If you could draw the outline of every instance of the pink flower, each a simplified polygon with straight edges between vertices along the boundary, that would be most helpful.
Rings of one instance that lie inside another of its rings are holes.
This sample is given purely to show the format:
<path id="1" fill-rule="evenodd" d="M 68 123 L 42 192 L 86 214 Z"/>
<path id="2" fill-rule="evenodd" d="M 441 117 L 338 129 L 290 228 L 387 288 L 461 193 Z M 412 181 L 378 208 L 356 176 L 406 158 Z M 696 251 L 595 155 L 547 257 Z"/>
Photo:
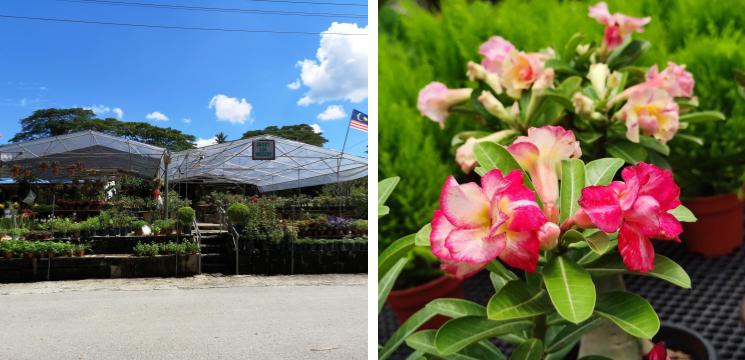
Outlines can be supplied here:
<path id="1" fill-rule="evenodd" d="M 439 82 L 431 82 L 420 91 L 418 96 L 417 107 L 421 114 L 437 122 L 443 127 L 446 119 L 449 115 L 449 109 L 454 105 L 465 101 L 469 99 L 472 89 L 448 89 L 447 86 Z"/>
<path id="2" fill-rule="evenodd" d="M 657 65 L 652 66 L 646 74 L 646 82 L 647 86 L 662 88 L 674 97 L 692 97 L 695 82 L 691 73 L 686 71 L 685 70 L 685 65 L 678 65 L 669 61 L 667 66 L 662 72 L 658 72 Z"/>
<path id="3" fill-rule="evenodd" d="M 639 133 L 640 127 L 644 134 L 652 136 L 664 143 L 673 138 L 679 127 L 679 109 L 678 105 L 672 97 L 664 90 L 657 88 L 645 88 L 631 93 L 626 104 L 619 110 L 618 115 L 621 120 L 625 121 L 627 128 L 626 138 L 633 142 L 639 142 Z"/>
<path id="4" fill-rule="evenodd" d="M 529 173 L 542 203 L 546 214 L 550 220 L 554 222 L 558 221 L 558 209 L 556 205 L 559 194 L 559 187 L 558 183 L 560 171 L 561 161 L 567 159 L 581 157 L 580 143 L 575 139 L 572 131 L 558 126 L 545 126 L 540 128 L 530 128 L 527 136 L 520 136 L 507 148 L 523 169 Z"/>
<path id="5" fill-rule="evenodd" d="M 590 186 L 582 190 L 579 202 L 581 209 L 578 214 L 578 218 L 587 217 L 599 229 L 605 232 L 619 231 L 618 240 L 619 251 L 627 268 L 632 271 L 647 272 L 654 268 L 654 249 L 649 238 L 679 241 L 678 236 L 682 231 L 681 225 L 675 217 L 667 212 L 680 205 L 679 195 L 681 190 L 674 181 L 671 173 L 656 166 L 640 162 L 639 164 L 623 169 L 622 176 L 624 182 L 615 181 L 606 186 Z"/>
<path id="6" fill-rule="evenodd" d="M 445 181 L 440 197 L 440 208 L 434 212 L 430 237 L 432 253 L 443 261 L 443 269 L 461 278 L 468 276 L 480 270 L 491 260 L 498 258 L 511 266 L 532 272 L 536 269 L 539 253 L 539 243 L 538 232 L 546 220 L 537 203 L 533 192 L 523 185 L 523 173 L 515 169 L 504 178 L 501 171 L 495 169 L 482 176 L 482 187 L 474 183 L 458 184 L 452 176 Z"/>
<path id="7" fill-rule="evenodd" d="M 664 341 L 661 341 L 654 344 L 653 348 L 643 357 L 643 360 L 668 360 L 669 358 L 667 354 L 667 350 L 666 345 Z"/>
<path id="8" fill-rule="evenodd" d="M 650 17 L 639 18 L 631 17 L 618 13 L 610 14 L 606 2 L 600 2 L 589 8 L 589 16 L 595 19 L 605 26 L 603 45 L 607 51 L 611 51 L 623 43 L 628 35 L 634 32 L 643 32 L 643 27 L 651 21 Z"/>
<path id="9" fill-rule="evenodd" d="M 548 86 L 547 82 L 553 80 L 553 71 L 550 74 L 544 75 L 544 67 L 543 69 L 545 55 L 538 53 L 531 53 L 519 52 L 513 49 L 503 61 L 501 77 L 502 85 L 509 96 L 516 99 L 520 98 L 521 91 L 530 88 L 533 83 L 543 76 L 547 77 L 542 81 L 545 83 L 544 87 Z"/>
<path id="10" fill-rule="evenodd" d="M 487 70 L 494 73 L 501 74 L 502 64 L 509 53 L 515 49 L 515 48 L 510 42 L 499 36 L 492 36 L 480 46 L 479 53 L 484 56 L 481 65 Z"/>
<path id="11" fill-rule="evenodd" d="M 555 248 L 557 244 L 560 233 L 560 227 L 556 223 L 550 222 L 546 222 L 539 230 L 538 235 L 540 247 L 541 250 L 550 250 Z"/>

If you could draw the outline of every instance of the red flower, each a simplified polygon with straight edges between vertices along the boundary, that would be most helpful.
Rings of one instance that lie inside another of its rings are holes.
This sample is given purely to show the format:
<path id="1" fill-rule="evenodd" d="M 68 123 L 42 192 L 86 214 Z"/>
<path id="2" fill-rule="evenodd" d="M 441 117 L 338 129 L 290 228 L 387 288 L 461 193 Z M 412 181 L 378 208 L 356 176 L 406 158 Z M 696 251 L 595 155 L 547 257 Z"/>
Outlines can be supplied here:
<path id="1" fill-rule="evenodd" d="M 589 221 L 602 231 L 611 233 L 619 230 L 618 247 L 626 267 L 632 271 L 647 272 L 654 268 L 654 250 L 650 238 L 679 241 L 678 236 L 682 231 L 682 226 L 675 217 L 668 212 L 680 205 L 679 195 L 681 190 L 674 181 L 671 173 L 656 166 L 641 162 L 634 166 L 625 168 L 622 172 L 622 177 L 626 182 L 615 181 L 607 186 L 590 186 L 582 190 L 582 195 L 579 200 L 581 208 L 575 218 L 576 223 L 581 226 Z"/>
<path id="2" fill-rule="evenodd" d="M 668 359 L 666 346 L 664 342 L 662 341 L 656 343 L 652 349 L 645 355 L 644 360 L 666 360 Z"/>

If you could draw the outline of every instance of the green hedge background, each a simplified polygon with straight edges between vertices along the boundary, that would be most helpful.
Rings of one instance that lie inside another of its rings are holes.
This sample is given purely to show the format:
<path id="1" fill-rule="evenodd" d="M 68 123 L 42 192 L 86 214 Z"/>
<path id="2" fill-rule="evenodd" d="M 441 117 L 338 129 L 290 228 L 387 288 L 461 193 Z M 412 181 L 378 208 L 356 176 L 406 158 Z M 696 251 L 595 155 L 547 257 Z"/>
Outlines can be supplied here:
<path id="1" fill-rule="evenodd" d="M 430 220 L 437 203 L 441 185 L 448 175 L 464 176 L 455 163 L 450 148 L 450 139 L 458 131 L 477 128 L 467 117 L 451 116 L 444 131 L 434 122 L 420 116 L 416 108 L 417 92 L 430 81 L 440 81 L 451 87 L 466 87 L 465 67 L 468 60 L 479 61 L 478 46 L 492 35 L 501 35 L 523 50 L 534 51 L 551 46 L 559 50 L 574 33 L 581 32 L 598 42 L 602 39 L 603 26 L 587 16 L 588 7 L 597 1 L 531 1 L 509 0 L 492 2 L 450 0 L 441 2 L 441 11 L 431 12 L 410 1 L 388 2 L 380 8 L 379 28 L 379 177 L 401 176 L 401 181 L 388 201 L 392 213 L 379 222 L 381 248 L 401 236 L 415 232 Z M 670 160 L 686 196 L 708 195 L 736 190 L 742 183 L 745 158 L 745 100 L 738 92 L 733 70 L 745 68 L 745 12 L 741 11 L 743 1 L 674 0 L 607 1 L 611 12 L 619 12 L 632 16 L 651 16 L 652 20 L 636 38 L 651 41 L 652 47 L 640 60 L 638 65 L 648 66 L 658 63 L 663 69 L 668 60 L 686 65 L 696 80 L 695 94 L 700 98 L 701 109 L 722 111 L 728 118 L 726 123 L 700 125 L 686 132 L 704 138 L 705 146 L 696 148 L 689 142 L 673 140 L 670 144 L 673 152 Z"/>

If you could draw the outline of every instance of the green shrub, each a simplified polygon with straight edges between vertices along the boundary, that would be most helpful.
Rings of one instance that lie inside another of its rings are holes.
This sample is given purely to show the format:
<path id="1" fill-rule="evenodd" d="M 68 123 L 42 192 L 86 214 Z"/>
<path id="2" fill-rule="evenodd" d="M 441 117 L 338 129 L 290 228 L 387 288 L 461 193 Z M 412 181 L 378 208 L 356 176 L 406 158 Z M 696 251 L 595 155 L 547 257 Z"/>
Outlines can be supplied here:
<path id="1" fill-rule="evenodd" d="M 176 226 L 176 221 L 172 219 L 161 219 L 154 221 L 153 226 L 153 228 L 154 232 L 156 228 L 159 230 L 163 229 L 164 230 L 171 230 L 175 228 Z"/>
<path id="2" fill-rule="evenodd" d="M 250 221 L 251 213 L 249 207 L 244 204 L 240 203 L 233 203 L 227 210 L 227 214 L 231 222 L 235 225 L 240 225 L 244 226 Z"/>
<path id="3" fill-rule="evenodd" d="M 196 214 L 194 209 L 188 206 L 184 206 L 177 210 L 177 220 L 180 226 L 187 226 L 192 225 L 195 219 Z"/>

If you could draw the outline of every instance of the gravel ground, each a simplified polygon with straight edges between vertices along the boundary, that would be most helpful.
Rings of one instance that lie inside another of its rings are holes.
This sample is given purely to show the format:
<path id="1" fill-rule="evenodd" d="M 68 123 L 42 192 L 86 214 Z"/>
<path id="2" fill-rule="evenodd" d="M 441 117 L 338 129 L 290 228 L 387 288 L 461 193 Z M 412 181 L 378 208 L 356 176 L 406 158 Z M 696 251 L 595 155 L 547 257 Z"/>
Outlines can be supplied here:
<path id="1" fill-rule="evenodd" d="M 262 277 L 256 276 L 199 276 L 188 278 L 91 280 L 0 285 L 0 358 L 9 359 L 365 359 L 367 352 L 367 275 L 306 275 Z"/>

